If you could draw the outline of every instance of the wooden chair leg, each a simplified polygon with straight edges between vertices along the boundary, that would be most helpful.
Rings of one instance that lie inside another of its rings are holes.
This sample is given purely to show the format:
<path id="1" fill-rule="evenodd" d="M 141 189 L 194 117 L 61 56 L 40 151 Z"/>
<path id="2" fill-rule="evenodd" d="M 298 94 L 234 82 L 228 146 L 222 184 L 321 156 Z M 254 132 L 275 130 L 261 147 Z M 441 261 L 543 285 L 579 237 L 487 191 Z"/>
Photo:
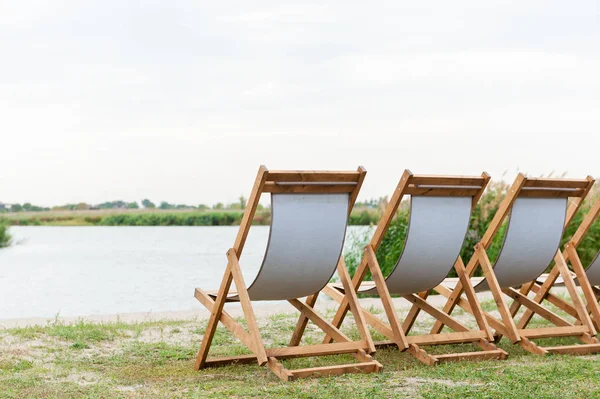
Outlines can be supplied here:
<path id="1" fill-rule="evenodd" d="M 588 279 L 585 270 L 577 253 L 575 248 L 569 242 L 565 246 L 567 254 L 577 278 L 587 303 L 587 307 L 592 316 L 592 320 L 596 326 L 600 326 L 600 308 L 598 304 L 596 296 Z"/>
<path id="2" fill-rule="evenodd" d="M 231 273 L 232 262 L 229 261 L 219 289 L 216 301 L 211 310 L 211 315 L 204 334 L 199 352 L 198 352 L 194 367 L 195 370 L 198 370 L 204 366 L 208 355 L 209 349 L 217 327 L 233 278 L 232 271 Z"/>
<path id="3" fill-rule="evenodd" d="M 505 301 L 501 289 L 493 271 L 493 268 L 485 250 L 481 244 L 476 244 L 475 249 L 480 263 L 489 286 L 499 311 L 504 325 L 507 329 L 508 335 L 512 342 L 518 342 L 520 339 L 516 326 Z"/>
<path id="4" fill-rule="evenodd" d="M 560 273 L 556 266 L 555 266 L 548 275 L 546 279 L 537 292 L 533 299 L 534 302 L 540 303 L 546 298 Z M 526 328 L 526 327 L 532 318 L 535 313 L 530 309 L 526 309 L 517 324 L 517 328 L 522 329 Z"/>
<path id="5" fill-rule="evenodd" d="M 300 315 L 289 345 L 290 346 L 298 346 L 300 343 L 308 322 L 309 320 L 305 315 L 301 313 Z M 312 308 L 315 304 L 317 300 L 319 293 L 316 293 L 306 298 L 306 305 Z"/>
<path id="6" fill-rule="evenodd" d="M 533 288 L 535 284 L 535 281 L 533 281 L 522 285 L 518 292 L 526 297 Z M 521 307 L 521 302 L 514 300 L 509 309 L 512 318 L 514 319 L 518 312 Z M 497 334 L 493 337 L 495 342 L 499 342 L 503 335 L 499 333 L 495 333 Z M 519 328 L 517 324 L 517 328 Z"/>
<path id="7" fill-rule="evenodd" d="M 383 276 L 374 251 L 372 247 L 369 244 L 365 249 L 365 256 L 375 283 L 377 290 L 393 333 L 394 339 L 400 350 L 404 350 L 408 348 L 408 343 L 395 310 L 387 285 Z"/>
<path id="8" fill-rule="evenodd" d="M 464 289 L 462 284 L 460 280 L 447 298 L 447 301 L 443 307 L 443 311 L 448 314 L 451 314 L 454 309 L 460 301 Z M 474 254 L 465 269 L 465 275 L 469 280 L 476 269 L 479 263 L 478 257 Z M 444 326 L 442 322 L 438 320 L 434 324 L 429 334 L 439 334 L 442 330 Z"/>
<path id="9" fill-rule="evenodd" d="M 596 335 L 596 331 L 587 310 L 578 294 L 573 280 L 564 258 L 561 252 L 557 251 L 555 258 L 556 267 L 557 267 L 564 281 L 564 283 L 571 298 L 571 300 L 579 316 L 580 321 L 589 328 L 589 333 L 592 335 Z"/>
<path id="10" fill-rule="evenodd" d="M 535 281 L 534 281 L 527 283 L 523 284 L 519 290 L 519 293 L 525 296 L 527 296 L 533 287 L 535 283 Z M 514 301 L 509 308 L 511 316 L 514 318 L 518 312 L 521 307 L 521 306 L 520 302 L 516 301 Z"/>
<path id="11" fill-rule="evenodd" d="M 402 325 L 402 331 L 407 335 L 408 335 L 422 309 L 415 304 L 413 304 L 406 317 Z M 424 300 L 426 300 L 429 295 L 429 291 L 424 291 L 419 293 L 418 292 L 418 296 Z"/>
<path id="12" fill-rule="evenodd" d="M 343 285 L 346 297 L 348 300 L 349 305 L 354 317 L 355 322 L 360 334 L 361 338 L 368 343 L 369 353 L 375 353 L 376 349 L 364 318 L 361 307 L 358 301 L 356 290 L 353 286 L 348 271 L 344 262 L 343 257 L 341 257 L 338 263 L 337 270 Z"/>
<path id="13" fill-rule="evenodd" d="M 493 336 L 490 328 L 479 302 L 475 291 L 471 283 L 470 279 L 467 275 L 465 266 L 460 256 L 455 263 L 454 267 L 465 292 L 465 294 L 471 306 L 472 313 L 475 318 L 480 329 L 486 333 L 489 341 L 493 341 Z"/>
<path id="14" fill-rule="evenodd" d="M 259 365 L 264 366 L 268 360 L 264 346 L 256 320 L 256 319 L 243 277 L 240 268 L 237 256 L 233 248 L 228 251 L 228 257 L 231 263 L 231 271 L 235 282 L 238 295 L 246 321 L 250 335 L 253 337 L 254 343 L 253 351 L 256 355 Z"/>
<path id="15" fill-rule="evenodd" d="M 366 275 L 367 269 L 367 262 L 364 256 L 352 279 L 352 285 L 356 292 L 360 286 Z M 338 328 L 340 327 L 347 313 L 350 309 L 347 297 L 344 297 L 342 302 L 339 307 L 333 319 L 332 324 Z M 322 343 L 330 343 L 334 341 L 331 336 L 326 335 Z"/>

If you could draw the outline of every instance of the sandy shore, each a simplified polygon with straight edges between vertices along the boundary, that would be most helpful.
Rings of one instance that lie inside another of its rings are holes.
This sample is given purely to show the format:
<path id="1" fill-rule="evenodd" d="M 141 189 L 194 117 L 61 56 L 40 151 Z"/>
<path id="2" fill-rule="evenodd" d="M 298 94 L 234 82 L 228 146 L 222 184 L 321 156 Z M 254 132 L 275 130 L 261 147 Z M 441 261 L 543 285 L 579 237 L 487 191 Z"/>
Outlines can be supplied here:
<path id="1" fill-rule="evenodd" d="M 199 303 L 196 309 L 160 312 L 148 312 L 113 314 L 79 316 L 51 318 L 36 317 L 9 319 L 0 320 L 0 328 L 11 328 L 38 325 L 44 325 L 57 320 L 66 324 L 75 323 L 82 320 L 95 323 L 120 321 L 129 322 L 136 322 L 166 320 L 191 320 L 208 318 L 210 313 Z M 267 317 L 274 314 L 289 313 L 296 313 L 296 309 L 286 302 L 254 302 L 254 310 L 258 318 Z M 323 312 L 329 309 L 337 310 L 337 304 L 327 298 L 320 298 L 316 306 L 318 311 Z M 225 305 L 227 312 L 234 317 L 244 316 L 241 307 L 238 303 L 229 303 Z M 361 298 L 360 302 L 363 307 L 368 308 L 372 306 L 382 310 L 381 301 L 376 298 Z M 428 298 L 429 302 L 435 306 L 443 306 L 445 298 L 439 294 Z M 393 298 L 397 310 L 409 308 L 411 304 L 401 298 Z M 479 294 L 479 298 L 483 300 L 491 298 L 491 294 L 487 292 Z"/>

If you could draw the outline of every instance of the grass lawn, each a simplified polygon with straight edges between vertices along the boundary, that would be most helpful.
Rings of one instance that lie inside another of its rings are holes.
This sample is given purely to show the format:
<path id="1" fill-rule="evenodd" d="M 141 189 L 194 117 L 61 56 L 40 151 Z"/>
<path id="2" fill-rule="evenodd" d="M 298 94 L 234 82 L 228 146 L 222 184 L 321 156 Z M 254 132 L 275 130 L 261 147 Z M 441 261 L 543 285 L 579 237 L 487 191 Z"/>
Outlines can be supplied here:
<path id="1" fill-rule="evenodd" d="M 499 345 L 511 354 L 508 361 L 459 362 L 433 367 L 423 365 L 409 356 L 394 349 L 380 349 L 375 356 L 385 367 L 381 374 L 356 375 L 302 380 L 289 383 L 282 382 L 264 368 L 254 365 L 239 365 L 195 371 L 191 368 L 207 320 L 183 320 L 142 323 L 123 323 L 97 324 L 81 322 L 69 326 L 56 322 L 40 327 L 31 327 L 0 330 L 0 398 L 220 398 L 224 397 L 247 398 L 399 398 L 410 397 L 433 398 L 557 398 L 600 398 L 600 357 L 595 355 L 578 357 L 555 355 L 540 357 L 528 353 L 504 339 Z M 296 315 L 280 314 L 259 320 L 264 340 L 269 346 L 286 345 L 295 325 Z M 248 352 L 220 326 L 213 342 L 212 355 L 231 355 Z M 353 361 L 348 355 L 323 358 L 297 359 L 285 361 L 292 369 Z M 431 349 L 438 353 L 450 351 L 462 352 L 472 350 L 470 345 L 456 345 Z M 318 343 L 323 334 L 310 325 L 304 343 Z M 355 338 L 357 334 L 350 319 L 342 329 Z M 548 343 L 575 343 L 573 339 L 550 339 Z M 416 326 L 418 330 L 427 331 L 427 319 Z"/>

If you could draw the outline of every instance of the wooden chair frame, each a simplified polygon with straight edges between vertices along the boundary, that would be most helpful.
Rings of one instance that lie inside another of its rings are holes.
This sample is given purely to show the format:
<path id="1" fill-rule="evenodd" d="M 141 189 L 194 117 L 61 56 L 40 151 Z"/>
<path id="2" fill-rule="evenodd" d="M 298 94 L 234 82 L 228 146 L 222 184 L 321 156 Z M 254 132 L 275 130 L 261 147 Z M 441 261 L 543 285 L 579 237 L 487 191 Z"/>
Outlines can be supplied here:
<path id="1" fill-rule="evenodd" d="M 383 366 L 370 356 L 376 350 L 358 304 L 356 295 L 349 291 L 348 299 L 362 340 L 353 341 L 315 311 L 314 306 L 318 293 L 310 296 L 305 304 L 294 298 L 287 301 L 301 312 L 299 323 L 305 327 L 309 320 L 334 339 L 336 343 L 299 346 L 304 330 L 294 332 L 289 347 L 279 348 L 265 348 L 259 331 L 251 301 L 240 268 L 239 260 L 255 213 L 262 193 L 349 193 L 349 211 L 350 213 L 367 172 L 362 166 L 355 171 L 270 171 L 264 166 L 260 166 L 233 248 L 227 251 L 228 264 L 216 297 L 196 287 L 195 296 L 211 313 L 194 367 L 197 369 L 235 363 L 251 363 L 257 361 L 260 366 L 265 365 L 282 380 L 287 381 L 305 377 L 324 375 L 336 375 L 355 372 L 379 372 Z M 253 354 L 247 355 L 208 359 L 208 352 L 219 321 L 235 335 Z M 357 359 L 359 363 L 291 370 L 286 369 L 279 360 L 290 358 L 331 355 L 349 353 Z M 224 305 L 227 300 L 232 281 L 234 281 L 248 328 L 248 332 L 224 310 Z M 350 278 L 341 255 L 337 269 L 343 284 L 350 287 Z"/>
<path id="2" fill-rule="evenodd" d="M 473 210 L 491 178 L 485 171 L 480 177 L 460 176 L 414 175 L 409 170 L 405 170 L 369 244 L 365 248 L 365 254 L 352 280 L 353 292 L 357 291 L 365 278 L 367 271 L 370 271 L 389 323 L 383 321 L 363 308 L 363 314 L 370 325 L 390 340 L 375 342 L 376 347 L 394 345 L 402 351 L 407 350 L 413 356 L 425 364 L 435 365 L 445 361 L 453 361 L 465 359 L 490 359 L 495 358 L 504 359 L 508 356 L 505 351 L 498 349 L 491 341 L 493 336 L 481 309 L 470 281 L 467 277 L 462 260 L 459 255 L 453 267 L 466 288 L 469 303 L 480 330 L 471 330 L 455 318 L 431 305 L 426 300 L 430 292 L 426 291 L 402 296 L 413 304 L 402 324 L 397 315 L 387 285 L 375 255 L 390 224 L 396 213 L 404 195 L 421 196 L 471 196 Z M 421 310 L 450 326 L 455 332 L 408 336 Z M 437 355 L 429 354 L 420 346 L 460 343 L 472 342 L 484 351 Z M 323 291 L 340 304 L 333 321 L 334 326 L 340 326 L 350 308 L 348 301 L 338 289 L 328 285 Z M 331 342 L 333 337 L 327 336 L 325 342 Z"/>
<path id="3" fill-rule="evenodd" d="M 588 313 L 597 331 L 600 329 L 600 306 L 598 302 L 600 299 L 600 287 L 592 286 L 587 277 L 586 271 L 577 252 L 577 249 L 590 228 L 597 219 L 600 214 L 600 196 L 592 206 L 584 218 L 582 222 L 572 237 L 565 245 L 562 255 L 566 262 L 570 263 L 572 267 L 571 275 L 576 278 L 578 282 L 586 301 Z M 544 300 L 548 301 L 575 318 L 581 323 L 577 309 L 571 304 L 559 297 L 553 294 L 550 290 L 560 275 L 560 272 L 555 266 L 546 277 L 546 279 L 542 284 L 535 282 L 522 287 L 523 295 L 527 295 L 532 290 L 535 294 L 534 301 L 539 303 Z M 529 310 L 526 310 L 517 325 L 525 327 L 529 322 L 533 315 Z"/>
<path id="4" fill-rule="evenodd" d="M 498 319 L 488 313 L 484 313 L 489 324 L 496 332 L 496 342 L 504 335 L 531 353 L 542 355 L 549 353 L 559 353 L 582 354 L 600 351 L 599 341 L 594 336 L 596 331 L 582 302 L 576 291 L 575 283 L 562 253 L 558 249 L 554 258 L 555 264 L 552 276 L 562 275 L 575 313 L 582 322 L 577 326 L 542 306 L 542 298 L 531 299 L 527 295 L 536 282 L 525 283 L 519 290 L 512 288 L 504 289 L 500 287 L 493 271 L 493 267 L 488 257 L 487 250 L 503 222 L 507 217 L 517 197 L 555 197 L 570 198 L 572 201 L 567 210 L 565 226 L 569 224 L 594 182 L 594 178 L 574 179 L 528 178 L 520 172 L 510 188 L 482 239 L 475 247 L 475 252 L 466 267 L 466 273 L 470 278 L 477 268 L 481 266 L 501 317 Z M 471 313 L 470 307 L 462 297 L 463 287 L 460 281 L 453 290 L 441 286 L 439 292 L 448 298 L 443 310 L 451 314 L 456 305 Z M 562 336 L 576 336 L 585 344 L 548 347 L 538 346 L 532 339 Z M 554 327 L 536 328 L 526 328 L 528 322 L 535 313 L 552 323 Z M 521 306 L 526 307 L 528 316 L 517 323 L 514 319 Z M 439 332 L 445 323 L 437 321 L 431 333 Z M 548 278 L 543 287 L 551 286 L 555 279 Z M 513 303 L 508 306 L 503 295 L 513 299 Z"/>

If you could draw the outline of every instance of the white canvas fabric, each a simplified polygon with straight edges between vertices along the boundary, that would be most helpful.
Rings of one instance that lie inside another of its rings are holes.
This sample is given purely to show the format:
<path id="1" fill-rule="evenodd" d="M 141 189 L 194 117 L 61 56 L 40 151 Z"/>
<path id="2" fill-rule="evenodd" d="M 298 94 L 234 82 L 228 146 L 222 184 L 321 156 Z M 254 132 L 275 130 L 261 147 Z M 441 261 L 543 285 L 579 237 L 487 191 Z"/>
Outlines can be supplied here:
<path id="1" fill-rule="evenodd" d="M 272 217 L 269 241 L 261 268 L 256 278 L 248 288 L 249 298 L 254 301 L 263 300 L 284 300 L 308 296 L 322 289 L 328 282 L 335 271 L 343 248 L 348 217 L 349 193 L 340 194 L 272 194 Z"/>
<path id="2" fill-rule="evenodd" d="M 502 248 L 493 268 L 494 273 L 501 288 L 518 287 L 539 277 L 551 263 L 559 247 L 563 233 L 566 216 L 567 198 L 517 198 L 512 207 L 507 231 Z M 490 289 L 485 278 L 474 287 L 479 292 Z"/>
<path id="3" fill-rule="evenodd" d="M 442 282 L 452 268 L 461 250 L 469 225 L 471 210 L 472 197 L 437 197 L 413 196 L 411 200 L 410 218 L 406 241 L 403 251 L 394 269 L 385 280 L 390 294 L 401 295 L 421 292 L 433 288 Z M 378 293 L 374 287 L 360 292 L 371 294 Z"/>

